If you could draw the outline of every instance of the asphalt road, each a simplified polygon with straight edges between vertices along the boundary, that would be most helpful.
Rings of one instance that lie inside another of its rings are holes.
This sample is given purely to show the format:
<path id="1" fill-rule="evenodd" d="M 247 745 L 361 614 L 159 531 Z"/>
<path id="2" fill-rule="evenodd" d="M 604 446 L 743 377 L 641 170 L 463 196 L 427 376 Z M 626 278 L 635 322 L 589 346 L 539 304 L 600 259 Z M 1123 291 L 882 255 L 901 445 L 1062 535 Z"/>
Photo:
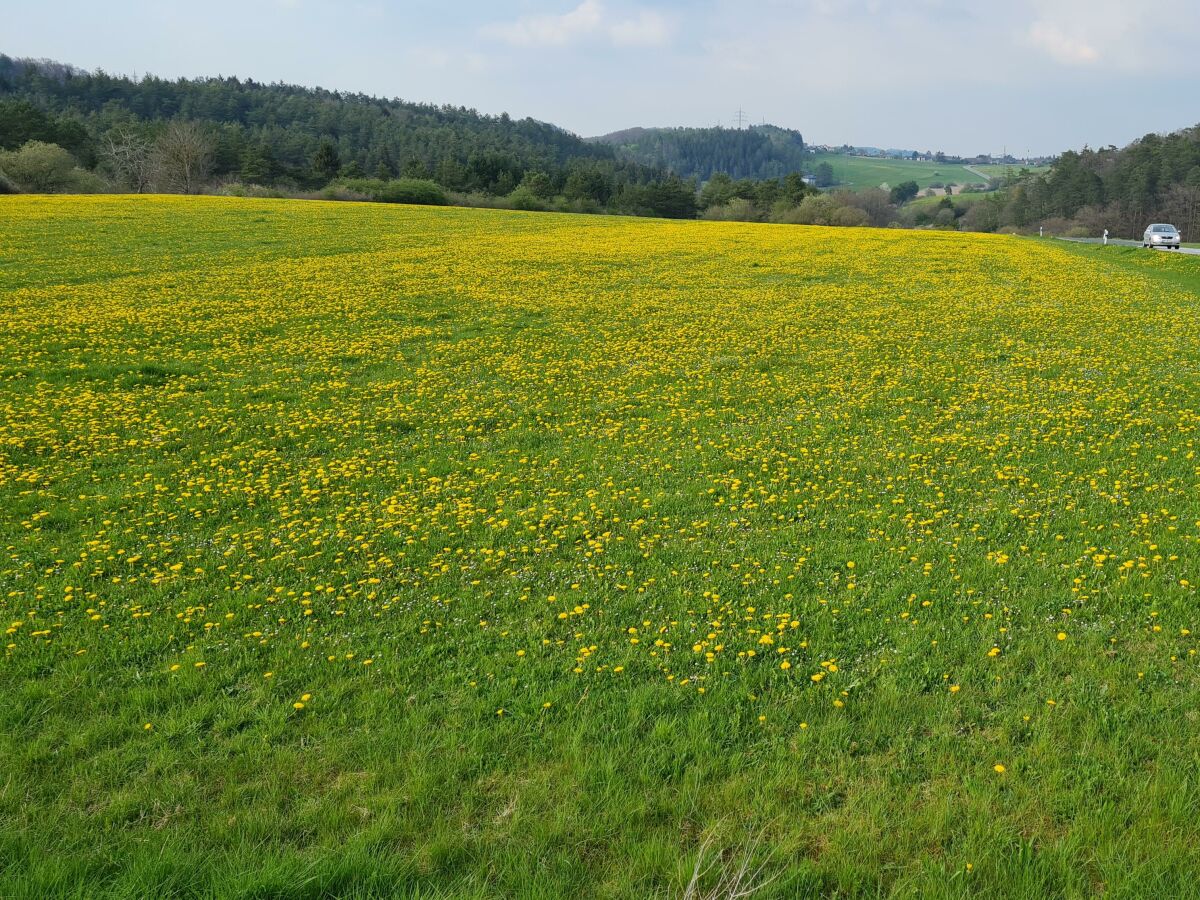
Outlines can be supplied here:
<path id="1" fill-rule="evenodd" d="M 1110 238 L 1108 243 L 1112 245 L 1136 247 L 1140 248 L 1142 245 L 1140 241 L 1123 240 Z M 1096 244 L 1103 244 L 1103 238 L 1058 238 L 1061 240 L 1083 243 Z M 1200 249 L 1197 249 L 1184 247 L 1177 251 L 1173 250 L 1158 250 L 1157 252 L 1177 253 L 1189 255 L 1200 255 Z"/>

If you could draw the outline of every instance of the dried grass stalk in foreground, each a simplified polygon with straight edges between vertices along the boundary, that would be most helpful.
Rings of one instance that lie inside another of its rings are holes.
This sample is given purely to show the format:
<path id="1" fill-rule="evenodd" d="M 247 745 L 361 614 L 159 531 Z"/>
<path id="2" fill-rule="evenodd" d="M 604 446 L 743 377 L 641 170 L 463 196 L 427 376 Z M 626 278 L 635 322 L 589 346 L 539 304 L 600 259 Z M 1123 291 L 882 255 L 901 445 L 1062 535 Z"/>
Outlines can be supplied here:
<path id="1" fill-rule="evenodd" d="M 727 851 L 721 849 L 712 854 L 713 837 L 706 838 L 699 848 L 691 877 L 681 896 L 683 900 L 736 900 L 750 897 L 770 884 L 777 878 L 778 874 L 764 878 L 764 873 L 771 860 L 773 853 L 769 850 L 758 864 L 754 864 L 763 843 L 763 834 L 761 830 L 740 846 Z M 707 884 L 714 878 L 716 883 Z"/>

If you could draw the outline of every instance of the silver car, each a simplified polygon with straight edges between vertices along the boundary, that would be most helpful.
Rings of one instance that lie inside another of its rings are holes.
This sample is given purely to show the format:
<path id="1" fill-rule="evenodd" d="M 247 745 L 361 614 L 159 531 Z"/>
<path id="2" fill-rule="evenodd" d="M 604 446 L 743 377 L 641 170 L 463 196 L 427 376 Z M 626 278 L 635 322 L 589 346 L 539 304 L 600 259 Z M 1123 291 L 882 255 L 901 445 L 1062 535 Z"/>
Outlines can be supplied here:
<path id="1" fill-rule="evenodd" d="M 1153 248 L 1158 247 L 1178 250 L 1181 246 L 1181 234 L 1175 226 L 1168 224 L 1152 224 L 1145 232 L 1143 238 L 1143 248 Z"/>

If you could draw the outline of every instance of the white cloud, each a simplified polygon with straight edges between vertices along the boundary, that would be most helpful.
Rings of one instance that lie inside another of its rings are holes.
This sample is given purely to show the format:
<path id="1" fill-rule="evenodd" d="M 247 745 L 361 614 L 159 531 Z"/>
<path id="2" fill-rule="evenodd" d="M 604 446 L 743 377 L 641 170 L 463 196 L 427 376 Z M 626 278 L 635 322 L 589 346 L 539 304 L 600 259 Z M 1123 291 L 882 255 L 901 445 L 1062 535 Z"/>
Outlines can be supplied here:
<path id="1" fill-rule="evenodd" d="M 1155 16 L 1150 9 L 1130 0 L 1027 0 L 1029 26 L 1024 33 L 1025 44 L 1059 64 L 1068 67 L 1105 67 L 1118 70 L 1135 71 L 1161 60 L 1174 50 L 1172 37 L 1195 29 L 1194 15 L 1191 23 L 1176 16 Z"/>
<path id="2" fill-rule="evenodd" d="M 602 4 L 597 0 L 585 0 L 573 10 L 561 15 L 543 15 L 527 16 L 510 23 L 487 26 L 484 30 L 487 35 L 518 46 L 561 46 L 592 33 L 602 24 Z"/>
<path id="3" fill-rule="evenodd" d="M 666 44 L 671 36 L 671 24 L 664 16 L 654 11 L 642 10 L 632 18 L 615 22 L 608 29 L 609 36 L 613 43 L 624 46 L 660 46 Z"/>
<path id="4" fill-rule="evenodd" d="M 658 46 L 666 43 L 671 37 L 671 24 L 666 17 L 652 10 L 634 10 L 630 16 L 614 17 L 600 0 L 582 0 L 578 6 L 568 12 L 557 15 L 533 15 L 523 17 L 512 22 L 489 25 L 482 29 L 483 36 L 521 47 L 565 46 L 583 40 L 602 40 L 618 46 Z"/>
<path id="5" fill-rule="evenodd" d="M 1101 54 L 1095 47 L 1083 40 L 1066 34 L 1055 24 L 1038 20 L 1031 25 L 1028 35 L 1029 40 L 1032 45 L 1044 51 L 1054 60 L 1065 65 L 1090 65 L 1100 62 Z"/>

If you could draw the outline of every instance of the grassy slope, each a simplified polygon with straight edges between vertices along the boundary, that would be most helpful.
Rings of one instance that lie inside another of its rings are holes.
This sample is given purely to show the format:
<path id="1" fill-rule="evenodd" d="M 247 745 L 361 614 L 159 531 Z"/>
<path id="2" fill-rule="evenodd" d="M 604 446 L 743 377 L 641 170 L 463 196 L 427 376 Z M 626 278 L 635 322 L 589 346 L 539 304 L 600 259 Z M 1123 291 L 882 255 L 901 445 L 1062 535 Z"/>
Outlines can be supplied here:
<path id="1" fill-rule="evenodd" d="M 953 200 L 956 206 L 963 207 L 968 207 L 983 200 L 997 196 L 993 191 L 986 193 L 966 193 L 954 195 Z M 935 196 L 921 197 L 908 202 L 907 206 L 916 207 L 935 207 L 939 205 L 945 196 L 940 194 Z"/>
<path id="2" fill-rule="evenodd" d="M 879 159 L 831 154 L 814 154 L 813 165 L 828 161 L 833 168 L 835 176 L 840 186 L 858 190 L 879 186 L 885 182 L 893 187 L 905 181 L 915 181 L 922 189 L 935 182 L 963 184 L 982 184 L 986 180 L 958 165 L 906 160 Z"/>
<path id="3" fill-rule="evenodd" d="M 0 344 L 0 605 L 12 626 L 0 668 L 0 896 L 666 897 L 679 890 L 706 835 L 725 848 L 762 828 L 776 881 L 758 897 L 1189 896 L 1197 894 L 1196 549 L 1195 441 L 1200 305 L 1187 259 L 975 235 L 860 231 L 853 248 L 823 229 L 219 199 L 6 199 L 0 207 L 6 325 Z"/>
<path id="4" fill-rule="evenodd" d="M 1029 166 L 1027 167 L 1019 165 L 1014 166 L 1004 165 L 981 165 L 972 167 L 992 177 L 1001 177 L 1006 176 L 1009 172 L 1018 173 L 1026 169 L 1032 174 L 1047 174 L 1052 168 L 1048 166 Z"/>
<path id="5" fill-rule="evenodd" d="M 1066 242 L 1055 242 L 1055 246 L 1065 246 L 1071 251 L 1097 263 L 1140 275 L 1150 277 L 1161 283 L 1177 287 L 1200 294 L 1200 258 L 1188 255 L 1174 254 L 1168 251 L 1147 252 L 1141 248 L 1115 245 L 1106 247 L 1097 245 Z"/>

